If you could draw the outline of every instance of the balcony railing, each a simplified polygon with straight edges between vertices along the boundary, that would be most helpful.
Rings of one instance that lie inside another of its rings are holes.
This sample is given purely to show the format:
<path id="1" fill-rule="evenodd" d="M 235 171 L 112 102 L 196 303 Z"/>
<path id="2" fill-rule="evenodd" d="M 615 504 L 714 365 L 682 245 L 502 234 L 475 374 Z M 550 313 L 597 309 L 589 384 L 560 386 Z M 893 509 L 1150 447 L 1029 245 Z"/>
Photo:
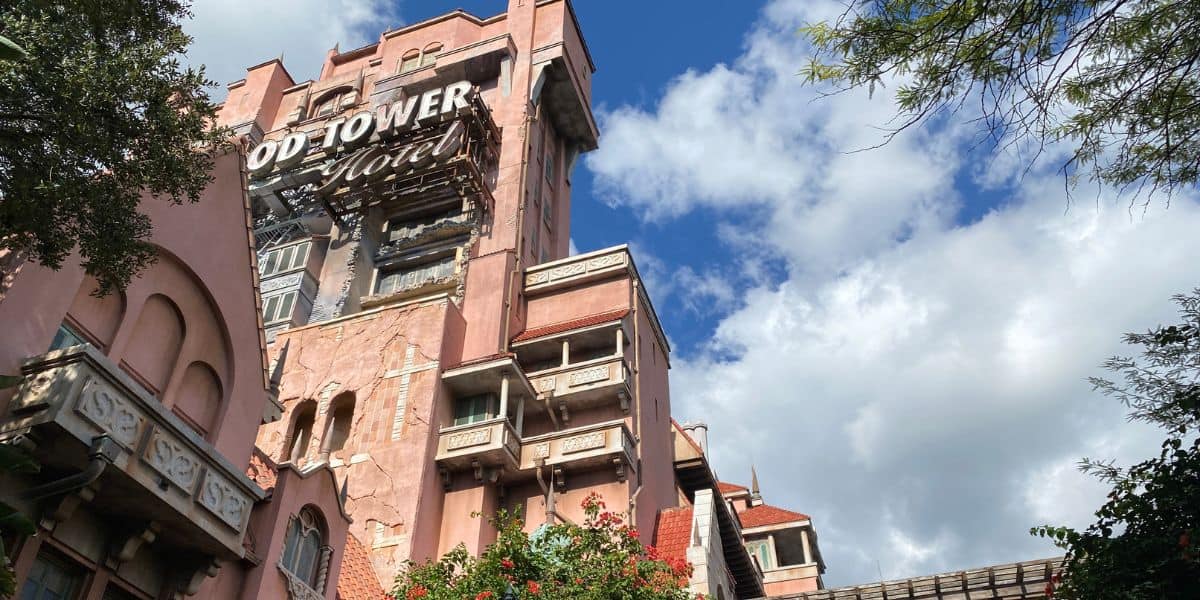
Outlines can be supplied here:
<path id="1" fill-rule="evenodd" d="M 440 431 L 436 459 L 438 466 L 447 472 L 475 469 L 478 480 L 483 480 L 485 475 L 484 469 L 500 468 L 513 470 L 517 468 L 521 450 L 519 436 L 507 418 L 495 418 L 486 421 L 444 428 Z"/>
<path id="2" fill-rule="evenodd" d="M 626 476 L 626 468 L 636 464 L 635 441 L 624 421 L 618 420 L 540 435 L 523 439 L 521 446 L 520 469 L 525 470 L 535 470 L 539 465 L 554 466 L 570 464 L 572 468 L 599 466 L 612 466 L 616 468 L 618 477 L 622 482 Z"/>
<path id="3" fill-rule="evenodd" d="M 631 369 L 623 356 L 615 355 L 531 373 L 529 377 L 536 392 L 540 395 L 549 395 L 555 408 L 565 412 L 573 408 L 581 408 L 612 400 L 619 402 L 623 412 L 629 413 L 630 386 L 632 382 Z"/>
<path id="4" fill-rule="evenodd" d="M 89 346 L 76 346 L 31 359 L 22 367 L 24 379 L 7 415 L 0 419 L 0 438 L 26 437 L 37 442 L 34 455 L 47 472 L 77 472 L 84 467 L 86 454 L 94 441 L 107 435 L 120 448 L 100 473 L 100 491 L 92 503 L 115 518 L 136 519 L 161 526 L 160 539 L 219 558 L 243 557 L 243 539 L 251 509 L 266 494 L 239 470 L 97 350 Z"/>

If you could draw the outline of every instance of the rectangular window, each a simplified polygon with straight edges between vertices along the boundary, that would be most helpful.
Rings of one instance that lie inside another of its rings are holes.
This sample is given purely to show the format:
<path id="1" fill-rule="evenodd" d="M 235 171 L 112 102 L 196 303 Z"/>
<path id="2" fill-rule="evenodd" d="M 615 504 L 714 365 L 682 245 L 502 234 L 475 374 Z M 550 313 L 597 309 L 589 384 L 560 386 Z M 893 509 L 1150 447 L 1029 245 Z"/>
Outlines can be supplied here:
<path id="1" fill-rule="evenodd" d="M 539 255 L 541 249 L 540 245 L 541 239 L 540 233 L 542 228 L 541 224 L 535 221 L 533 223 L 531 243 L 531 256 L 536 257 Z"/>
<path id="2" fill-rule="evenodd" d="M 746 541 L 746 547 L 749 553 L 757 558 L 760 568 L 765 571 L 774 568 L 773 562 L 771 559 L 771 555 L 769 543 L 767 540 Z"/>
<path id="3" fill-rule="evenodd" d="M 498 410 L 497 406 L 498 402 L 496 394 L 481 394 L 457 399 L 455 403 L 454 425 L 462 425 L 484 421 L 495 417 Z"/>
<path id="4" fill-rule="evenodd" d="M 454 255 L 448 255 L 438 260 L 413 266 L 402 266 L 398 268 L 381 270 L 376 286 L 376 294 L 383 295 L 420 288 L 427 284 L 434 283 L 454 275 L 455 259 Z"/>
<path id="5" fill-rule="evenodd" d="M 270 250 L 260 259 L 260 276 L 265 277 L 305 266 L 311 245 L 309 241 Z"/>
<path id="6" fill-rule="evenodd" d="M 297 294 L 296 290 L 286 293 L 270 297 L 264 300 L 263 313 L 264 324 L 270 324 L 278 321 L 289 320 L 292 318 L 292 310 L 296 300 Z"/>
<path id="7" fill-rule="evenodd" d="M 88 343 L 85 338 L 65 323 L 60 325 L 52 341 L 48 351 L 60 350 L 65 348 Z"/>
<path id="8" fill-rule="evenodd" d="M 21 591 L 20 600 L 68 600 L 77 598 L 83 579 L 83 571 L 79 566 L 57 556 L 44 553 L 37 556 L 27 579 Z"/>
<path id="9" fill-rule="evenodd" d="M 553 214 L 553 203 L 554 195 L 550 193 L 544 200 L 542 207 L 542 216 L 545 223 L 549 226 L 552 224 Z"/>
<path id="10" fill-rule="evenodd" d="M 545 160 L 545 175 L 547 180 L 553 185 L 554 181 L 554 158 L 552 152 L 547 152 Z"/>

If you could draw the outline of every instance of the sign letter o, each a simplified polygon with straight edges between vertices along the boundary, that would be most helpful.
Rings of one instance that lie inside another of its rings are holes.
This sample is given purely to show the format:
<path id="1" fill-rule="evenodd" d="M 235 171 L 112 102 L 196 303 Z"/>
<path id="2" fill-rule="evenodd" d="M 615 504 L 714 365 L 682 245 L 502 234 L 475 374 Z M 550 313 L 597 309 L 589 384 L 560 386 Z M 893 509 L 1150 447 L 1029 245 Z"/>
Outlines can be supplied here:
<path id="1" fill-rule="evenodd" d="M 252 150 L 247 159 L 247 167 L 250 171 L 252 175 L 261 175 L 270 171 L 274 165 L 276 152 L 278 147 L 277 141 L 267 141 L 260 144 Z"/>
<path id="2" fill-rule="evenodd" d="M 374 115 L 368 111 L 364 111 L 356 114 L 349 119 L 343 126 L 341 130 L 341 139 L 344 144 L 349 147 L 355 146 L 367 139 L 374 130 Z"/>

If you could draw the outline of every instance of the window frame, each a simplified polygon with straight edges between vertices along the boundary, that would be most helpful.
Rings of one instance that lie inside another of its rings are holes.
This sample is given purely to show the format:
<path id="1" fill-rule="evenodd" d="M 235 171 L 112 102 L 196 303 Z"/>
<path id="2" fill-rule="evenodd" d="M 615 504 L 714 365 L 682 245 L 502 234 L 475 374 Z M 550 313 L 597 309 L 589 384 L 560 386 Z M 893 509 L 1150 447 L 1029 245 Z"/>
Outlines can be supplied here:
<path id="1" fill-rule="evenodd" d="M 450 271 L 449 276 L 456 276 L 458 272 L 457 251 L 449 251 L 431 255 L 425 260 L 409 262 L 405 261 L 394 261 L 377 266 L 371 286 L 371 296 L 389 296 L 407 291 L 417 290 L 429 284 L 429 279 L 408 290 L 401 291 L 400 286 L 396 285 L 387 291 L 382 291 L 382 285 L 387 278 L 395 274 L 416 271 L 436 264 L 447 263 Z"/>
<path id="2" fill-rule="evenodd" d="M 299 289 L 294 289 L 285 292 L 273 295 L 263 299 L 263 320 L 264 326 L 267 326 L 283 322 L 291 322 L 299 295 Z M 283 305 L 287 305 L 287 311 L 282 310 Z M 279 313 L 285 313 L 283 316 Z"/>
<path id="3" fill-rule="evenodd" d="M 279 567 L 319 594 L 322 590 L 318 589 L 322 561 L 325 554 L 323 550 L 327 545 L 320 518 L 311 507 L 305 506 L 297 514 L 292 516 L 287 528 L 280 558 Z M 308 547 L 312 549 L 313 555 L 306 569 L 302 569 L 305 559 L 305 551 Z M 315 541 L 315 545 L 305 546 L 311 540 Z M 309 571 L 306 573 L 299 572 L 303 570 Z"/>
<path id="4" fill-rule="evenodd" d="M 259 275 L 260 279 L 289 273 L 306 268 L 312 249 L 312 239 L 303 239 L 269 248 L 264 251 L 259 261 Z M 283 256 L 291 251 L 287 266 L 283 267 Z"/>
<path id="5" fill-rule="evenodd" d="M 43 580 L 35 580 L 35 574 L 39 565 L 57 569 L 57 574 L 67 580 L 67 586 L 64 590 L 51 591 L 59 598 L 66 600 L 76 600 L 81 597 L 88 576 L 89 570 L 84 565 L 72 560 L 49 548 L 45 548 L 39 551 L 29 572 L 16 597 L 20 600 L 42 600 L 48 587 Z M 33 590 L 29 587 L 31 583 L 38 584 L 38 588 Z"/>
<path id="6" fill-rule="evenodd" d="M 499 404 L 497 395 L 493 393 L 482 393 L 454 399 L 453 416 L 453 426 L 465 426 L 479 423 L 498 418 Z M 466 411 L 461 410 L 465 405 Z"/>

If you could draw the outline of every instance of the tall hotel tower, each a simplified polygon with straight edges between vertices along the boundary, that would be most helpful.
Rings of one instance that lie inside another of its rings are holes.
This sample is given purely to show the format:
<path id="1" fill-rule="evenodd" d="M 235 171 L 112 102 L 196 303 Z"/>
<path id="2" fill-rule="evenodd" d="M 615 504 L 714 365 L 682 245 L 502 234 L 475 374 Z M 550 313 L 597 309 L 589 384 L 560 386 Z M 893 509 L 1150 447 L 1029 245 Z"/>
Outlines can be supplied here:
<path id="1" fill-rule="evenodd" d="M 256 144 L 247 161 L 263 312 L 272 361 L 282 361 L 282 418 L 259 431 L 260 460 L 306 468 L 328 464 L 342 486 L 351 535 L 364 547 L 380 582 L 390 582 L 405 560 L 435 557 L 461 543 L 476 553 L 494 538 L 485 516 L 500 507 L 520 508 L 532 529 L 560 515 L 578 520 L 581 499 L 598 491 L 610 505 L 629 509 L 642 530 L 653 531 L 658 509 L 676 505 L 668 386 L 669 346 L 626 247 L 568 257 L 572 171 L 580 154 L 598 147 L 589 91 L 594 67 L 570 4 L 563 0 L 510 0 L 507 12 L 484 20 L 460 11 L 384 33 L 377 43 L 348 51 L 330 50 L 316 81 L 296 82 L 277 59 L 252 67 L 244 80 L 232 84 L 219 120 Z"/>

